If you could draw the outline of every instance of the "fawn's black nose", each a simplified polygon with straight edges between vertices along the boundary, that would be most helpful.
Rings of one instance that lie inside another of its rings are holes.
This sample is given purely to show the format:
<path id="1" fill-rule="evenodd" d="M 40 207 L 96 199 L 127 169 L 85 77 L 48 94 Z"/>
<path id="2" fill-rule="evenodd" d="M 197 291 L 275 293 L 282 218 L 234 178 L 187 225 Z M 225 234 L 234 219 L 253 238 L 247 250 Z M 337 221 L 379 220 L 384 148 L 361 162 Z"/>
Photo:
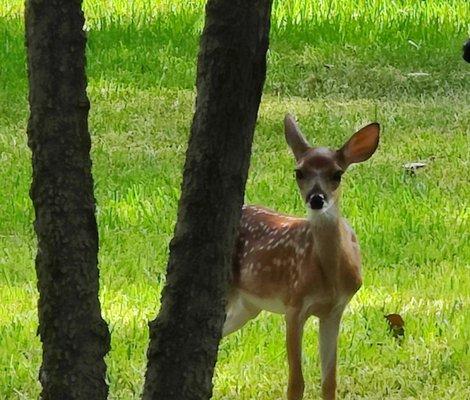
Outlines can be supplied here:
<path id="1" fill-rule="evenodd" d="M 322 194 L 315 194 L 311 196 L 309 200 L 310 207 L 315 210 L 323 209 L 322 208 L 325 202 L 325 196 Z"/>

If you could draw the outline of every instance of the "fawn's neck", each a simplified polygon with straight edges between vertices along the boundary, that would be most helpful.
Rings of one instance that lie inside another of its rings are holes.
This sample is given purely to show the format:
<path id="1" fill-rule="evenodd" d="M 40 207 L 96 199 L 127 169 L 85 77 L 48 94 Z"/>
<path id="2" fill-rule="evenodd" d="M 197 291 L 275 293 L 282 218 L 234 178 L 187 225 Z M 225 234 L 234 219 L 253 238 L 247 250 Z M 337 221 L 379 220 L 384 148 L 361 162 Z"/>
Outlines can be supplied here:
<path id="1" fill-rule="evenodd" d="M 320 261 L 320 267 L 326 279 L 332 283 L 336 280 L 339 267 L 339 263 L 341 240 L 341 236 L 340 215 L 339 210 L 335 209 L 334 212 L 315 212 L 309 209 L 309 220 L 313 238 L 313 245 L 315 256 Z"/>

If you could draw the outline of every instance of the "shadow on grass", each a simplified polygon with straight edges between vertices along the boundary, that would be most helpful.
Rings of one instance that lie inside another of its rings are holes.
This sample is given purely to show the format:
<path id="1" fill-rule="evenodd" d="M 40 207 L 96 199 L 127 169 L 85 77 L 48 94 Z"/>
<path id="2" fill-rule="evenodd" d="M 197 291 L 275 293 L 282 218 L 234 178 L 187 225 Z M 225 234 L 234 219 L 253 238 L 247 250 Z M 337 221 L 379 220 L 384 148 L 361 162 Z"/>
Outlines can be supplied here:
<path id="1" fill-rule="evenodd" d="M 355 99 L 359 98 L 380 99 L 402 98 L 406 96 L 439 96 L 455 92 L 460 93 L 465 89 L 465 65 L 461 58 L 462 27 L 443 25 L 439 31 L 410 26 L 399 34 L 393 30 L 393 25 L 385 27 L 383 31 L 374 28 L 374 35 L 366 32 L 367 27 L 361 27 L 359 21 L 348 29 L 342 21 L 316 20 L 310 24 L 306 23 L 281 27 L 273 24 L 266 92 L 286 96 L 298 96 L 306 98 L 336 98 Z M 142 25 L 115 22 L 101 23 L 96 21 L 88 33 L 88 76 L 92 82 L 106 80 L 117 86 L 131 86 L 142 89 L 154 87 L 193 90 L 195 83 L 197 53 L 202 16 L 199 11 L 187 12 L 182 18 L 164 13 L 157 19 Z M 20 19 L 3 19 L 0 23 L 0 61 L 2 68 L 0 79 L 0 89 L 12 96 L 21 92 L 24 99 L 27 91 L 23 23 Z M 411 45 L 404 36 L 408 32 L 420 45 Z"/>

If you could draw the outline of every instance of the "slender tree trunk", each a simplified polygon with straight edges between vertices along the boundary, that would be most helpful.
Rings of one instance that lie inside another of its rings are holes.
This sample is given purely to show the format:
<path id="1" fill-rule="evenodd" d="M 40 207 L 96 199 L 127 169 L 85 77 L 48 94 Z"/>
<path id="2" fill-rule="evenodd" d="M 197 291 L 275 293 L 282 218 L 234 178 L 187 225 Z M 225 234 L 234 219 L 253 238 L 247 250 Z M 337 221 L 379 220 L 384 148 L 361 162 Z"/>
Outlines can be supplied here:
<path id="1" fill-rule="evenodd" d="M 32 151 L 33 179 L 30 193 L 36 213 L 35 229 L 38 241 L 36 267 L 40 297 L 38 305 L 40 338 L 43 344 L 43 360 L 39 375 L 42 386 L 41 399 L 66 400 L 70 399 L 101 400 L 107 397 L 108 389 L 105 379 L 106 368 L 103 358 L 109 350 L 109 333 L 106 324 L 102 318 L 98 296 L 99 276 L 97 265 L 98 239 L 90 155 L 90 137 L 87 123 L 89 103 L 86 93 L 85 60 L 86 37 L 83 31 L 84 18 L 81 8 L 81 1 L 55 0 L 27 0 L 26 5 L 26 35 L 28 62 L 30 116 L 28 126 L 28 143 Z"/>
<path id="2" fill-rule="evenodd" d="M 209 0 L 206 9 L 206 21 L 201 41 L 198 63 L 196 108 L 187 153 L 177 222 L 174 237 L 171 243 L 166 285 L 162 295 L 162 306 L 158 317 L 150 323 L 150 343 L 148 351 L 148 363 L 143 398 L 147 400 L 177 400 L 210 399 L 212 392 L 212 379 L 222 327 L 225 317 L 225 300 L 230 272 L 231 261 L 243 200 L 255 124 L 265 78 L 271 7 L 271 0 Z"/>

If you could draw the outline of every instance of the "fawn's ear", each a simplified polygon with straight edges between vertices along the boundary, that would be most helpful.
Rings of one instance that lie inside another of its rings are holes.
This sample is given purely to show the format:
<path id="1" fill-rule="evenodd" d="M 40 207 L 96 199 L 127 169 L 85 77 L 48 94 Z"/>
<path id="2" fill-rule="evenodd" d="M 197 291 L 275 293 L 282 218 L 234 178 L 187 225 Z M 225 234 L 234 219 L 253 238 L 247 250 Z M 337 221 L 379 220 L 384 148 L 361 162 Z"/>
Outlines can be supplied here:
<path id="1" fill-rule="evenodd" d="M 302 134 L 299 128 L 294 119 L 291 115 L 287 114 L 284 120 L 285 134 L 286 140 L 294 155 L 297 161 L 302 157 L 302 156 L 310 147 L 308 143 Z"/>
<path id="2" fill-rule="evenodd" d="M 347 166 L 351 164 L 365 161 L 370 158 L 377 148 L 379 141 L 380 125 L 377 123 L 372 123 L 362 128 L 354 134 L 352 136 L 343 146 L 339 151 L 341 159 Z"/>

